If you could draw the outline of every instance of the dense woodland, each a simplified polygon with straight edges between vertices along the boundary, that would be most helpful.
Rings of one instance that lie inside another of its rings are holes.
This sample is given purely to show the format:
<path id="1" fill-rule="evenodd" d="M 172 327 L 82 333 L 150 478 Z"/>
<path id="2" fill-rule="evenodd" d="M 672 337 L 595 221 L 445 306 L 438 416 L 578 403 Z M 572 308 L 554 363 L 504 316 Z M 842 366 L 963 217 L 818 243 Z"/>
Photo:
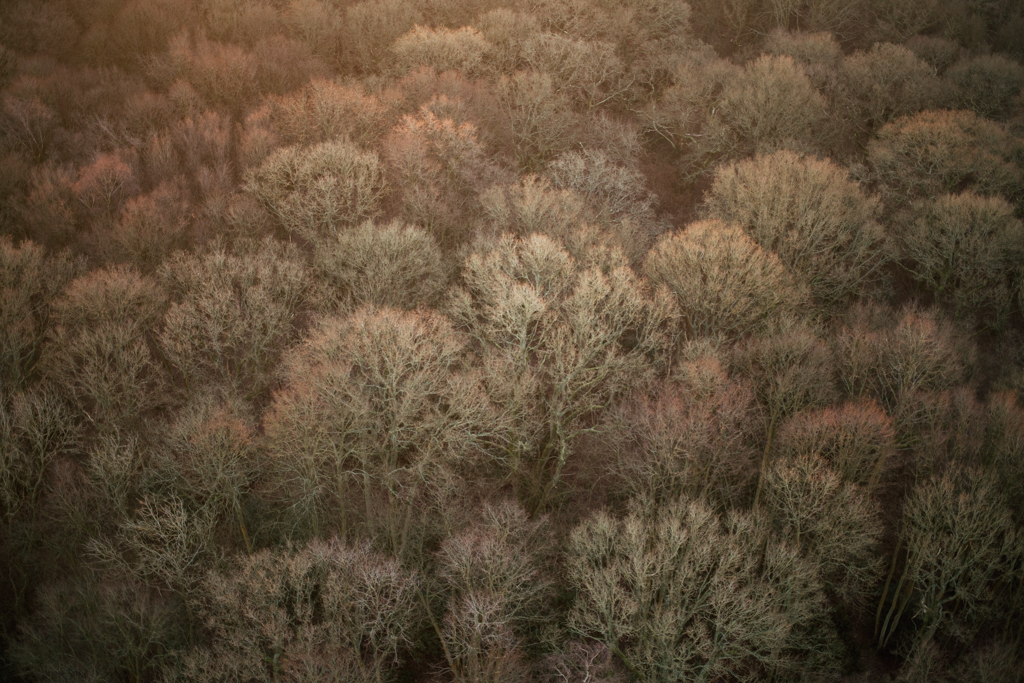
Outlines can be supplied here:
<path id="1" fill-rule="evenodd" d="M 0 678 L 13 681 L 614 683 L 852 681 L 1015 683 L 1024 666 L 1024 7 L 1015 0 L 306 0 L 4 0 L 0 8 Z"/>

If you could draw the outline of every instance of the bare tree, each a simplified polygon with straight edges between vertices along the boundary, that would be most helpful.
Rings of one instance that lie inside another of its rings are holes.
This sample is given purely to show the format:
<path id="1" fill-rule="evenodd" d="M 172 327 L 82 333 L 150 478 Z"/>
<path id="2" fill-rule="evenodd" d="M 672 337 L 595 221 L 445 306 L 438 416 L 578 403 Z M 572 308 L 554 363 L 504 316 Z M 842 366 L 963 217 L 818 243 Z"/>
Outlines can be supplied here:
<path id="1" fill-rule="evenodd" d="M 830 644 L 816 568 L 785 544 L 768 543 L 756 521 L 737 512 L 723 524 L 704 503 L 683 499 L 645 515 L 635 511 L 621 521 L 601 512 L 578 526 L 569 538 L 568 577 L 577 594 L 567 622 L 571 630 L 604 643 L 636 677 L 653 681 L 674 681 L 687 678 L 707 682 L 724 676 L 746 681 L 798 668 L 808 659 L 822 671 L 835 666 L 828 663 Z"/>
<path id="2" fill-rule="evenodd" d="M 758 482 L 754 500 L 755 508 L 759 501 L 765 470 L 772 458 L 776 437 L 776 431 L 784 419 L 804 409 L 823 407 L 834 401 L 836 394 L 832 379 L 833 363 L 829 350 L 810 327 L 802 323 L 785 321 L 776 329 L 752 338 L 735 347 L 730 359 L 731 370 L 750 379 L 756 396 L 764 409 L 765 432 L 764 449 L 760 460 Z"/>
<path id="3" fill-rule="evenodd" d="M 319 274 L 336 289 L 338 299 L 347 307 L 355 307 L 363 304 L 409 310 L 437 303 L 447 283 L 442 253 L 435 239 L 423 229 L 395 221 L 382 226 L 367 222 L 355 228 L 340 232 L 318 244 L 314 256 L 314 265 Z"/>
<path id="4" fill-rule="evenodd" d="M 244 500 L 259 474 L 261 463 L 255 440 L 255 424 L 249 407 L 236 397 L 199 394 L 176 415 L 153 459 L 150 487 L 166 487 L 177 492 L 194 509 L 207 511 L 216 520 L 227 518 L 240 534 L 244 549 L 251 553 L 253 546 L 253 534 L 248 528 L 243 510 Z"/>
<path id="5" fill-rule="evenodd" d="M 342 537 L 357 530 L 347 517 L 354 512 L 362 520 L 364 533 L 377 536 L 398 557 L 420 559 L 420 546 L 431 519 L 420 506 L 428 505 L 435 480 L 444 481 L 444 471 L 457 465 L 493 427 L 488 424 L 489 410 L 471 374 L 459 371 L 466 358 L 465 341 L 442 316 L 431 312 L 405 313 L 387 309 L 361 308 L 346 318 L 329 318 L 321 322 L 318 330 L 286 362 L 287 389 L 277 395 L 264 421 L 270 450 L 283 481 L 285 495 L 300 523 L 314 536 L 335 520 Z"/>
<path id="6" fill-rule="evenodd" d="M 136 197 L 126 202 L 115 224 L 107 234 L 100 238 L 100 249 L 107 258 L 116 262 L 129 263 L 150 274 L 174 251 L 183 248 L 189 244 L 193 226 L 190 217 L 189 204 L 181 187 L 175 183 L 163 182 L 150 193 Z"/>
<path id="7" fill-rule="evenodd" d="M 953 100 L 960 108 L 972 110 L 979 115 L 987 118 L 1002 119 L 1010 118 L 1015 108 L 1015 101 L 1024 87 L 1024 66 L 1002 55 L 996 54 L 982 54 L 962 59 L 948 69 L 944 78 L 951 83 L 953 88 Z"/>
<path id="8" fill-rule="evenodd" d="M 553 33 L 539 32 L 526 38 L 522 43 L 521 52 L 522 58 L 528 67 L 538 72 L 549 74 L 554 80 L 555 92 L 566 95 L 575 105 L 589 109 L 621 100 L 632 83 L 623 64 L 615 52 L 615 45 L 609 42 L 592 40 L 578 40 Z"/>
<path id="9" fill-rule="evenodd" d="M 405 116 L 389 135 L 385 143 L 385 154 L 395 187 L 400 190 L 403 217 L 411 223 L 422 226 L 435 236 L 443 248 L 452 249 L 468 241 L 470 235 L 466 225 L 479 213 L 477 194 L 499 177 L 498 169 L 488 158 L 478 138 L 476 126 L 468 122 L 457 124 L 454 119 L 435 115 L 431 108 L 448 103 L 448 99 L 443 96 L 421 107 L 416 116 Z"/>
<path id="10" fill-rule="evenodd" d="M 328 543 L 317 540 L 302 548 L 274 552 L 267 550 L 236 560 L 229 569 L 209 573 L 197 598 L 203 612 L 209 646 L 188 651 L 171 681 L 248 681 L 275 682 L 313 680 L 355 681 L 373 683 L 390 680 L 404 650 L 409 646 L 420 616 L 416 598 L 418 578 L 401 568 L 398 563 L 371 551 L 366 545 L 346 546 L 336 540 Z"/>
<path id="11" fill-rule="evenodd" d="M 343 51 L 341 57 L 344 64 L 349 65 L 364 73 L 375 73 L 391 56 L 390 48 L 396 40 L 423 20 L 417 7 L 403 0 L 365 0 L 346 7 L 342 37 Z"/>
<path id="12" fill-rule="evenodd" d="M 0 377 L 7 388 L 16 389 L 21 387 L 32 377 L 50 322 L 53 301 L 58 294 L 81 270 L 83 264 L 65 252 L 47 256 L 42 248 L 30 241 L 21 242 L 16 248 L 8 236 L 0 237 L 0 298 L 5 302 L 0 311 Z"/>
<path id="13" fill-rule="evenodd" d="M 160 268 L 160 274 L 176 300 L 166 315 L 160 341 L 163 351 L 183 375 L 190 389 L 213 381 L 226 384 L 244 396 L 256 396 L 270 385 L 274 368 L 283 350 L 296 337 L 295 318 L 310 299 L 310 282 L 295 250 L 267 238 L 248 253 L 230 254 L 217 245 L 203 254 L 177 254 Z"/>
<path id="14" fill-rule="evenodd" d="M 706 215 L 742 226 L 762 248 L 772 251 L 808 284 L 817 304 L 834 309 L 861 292 L 876 279 L 885 260 L 882 248 L 884 236 L 876 221 L 878 201 L 866 195 L 860 186 L 849 178 L 846 171 L 827 160 L 801 156 L 788 150 L 724 166 L 719 169 L 706 203 Z"/>
<path id="15" fill-rule="evenodd" d="M 344 84 L 322 79 L 313 79 L 300 91 L 284 96 L 267 98 L 263 105 L 246 116 L 244 137 L 249 134 L 253 149 L 260 132 L 274 140 L 273 145 L 312 145 L 339 139 L 347 139 L 358 145 L 366 145 L 379 139 L 386 131 L 386 124 L 389 119 L 387 107 L 377 96 L 365 92 L 358 83 Z M 248 162 L 247 169 L 259 165 Z"/>
<path id="16" fill-rule="evenodd" d="M 510 428 L 501 457 L 514 481 L 528 484 L 527 496 L 540 508 L 559 484 L 577 436 L 590 429 L 589 421 L 650 373 L 667 346 L 666 325 L 673 312 L 665 297 L 651 295 L 628 267 L 621 252 L 614 248 L 581 248 L 577 259 L 544 235 L 535 234 L 523 239 L 505 236 L 489 252 L 472 254 L 466 261 L 462 273 L 463 286 L 455 292 L 448 307 L 457 322 L 477 340 L 484 358 L 484 386 L 490 399 L 507 418 Z"/>
<path id="17" fill-rule="evenodd" d="M 158 284 L 129 267 L 119 266 L 109 269 L 99 269 L 73 281 L 54 307 L 55 325 L 52 332 L 52 341 L 40 361 L 44 375 L 63 389 L 91 424 L 102 429 L 110 429 L 128 425 L 146 411 L 164 403 L 167 398 L 167 376 L 149 350 L 147 336 L 166 309 L 166 295 Z"/>
<path id="18" fill-rule="evenodd" d="M 550 159 L 571 146 L 571 130 L 576 118 L 565 95 L 557 92 L 551 76 L 543 72 L 529 71 L 517 71 L 514 75 L 500 77 L 497 87 L 497 94 L 506 125 L 512 136 L 516 161 L 523 171 L 537 171 Z"/>
<path id="19" fill-rule="evenodd" d="M 903 545 L 907 548 L 904 569 L 890 597 L 888 581 L 877 612 L 875 630 L 880 647 L 887 647 L 904 615 L 913 620 L 911 652 L 918 652 L 929 645 L 938 633 L 969 643 L 982 625 L 993 619 L 1001 620 L 1005 600 L 1019 585 L 1024 567 L 1017 536 L 1009 510 L 990 474 L 955 465 L 945 473 L 918 484 L 908 498 L 904 511 Z"/>
<path id="20" fill-rule="evenodd" d="M 872 131 L 900 117 L 942 104 L 943 87 L 933 69 L 905 46 L 888 43 L 877 43 L 867 52 L 858 51 L 844 58 L 839 71 L 840 81 L 836 99 L 853 126 L 866 131 Z"/>
<path id="21" fill-rule="evenodd" d="M 394 57 L 391 69 L 401 75 L 408 71 L 421 66 L 428 66 L 439 72 L 454 70 L 470 77 L 478 76 L 483 71 L 486 57 L 491 47 L 482 34 L 474 28 L 467 26 L 454 30 L 441 27 L 436 29 L 417 25 L 408 33 L 399 38 L 391 47 Z"/>
<path id="22" fill-rule="evenodd" d="M 896 443 L 893 421 L 874 399 L 862 399 L 856 402 L 845 403 L 839 406 L 802 411 L 788 418 L 779 428 L 778 445 L 780 455 L 790 458 L 821 457 L 844 481 L 865 487 L 869 491 L 876 488 L 885 474 L 896 466 Z"/>
<path id="23" fill-rule="evenodd" d="M 657 501 L 670 501 L 684 495 L 696 498 L 721 500 L 725 505 L 738 504 L 754 471 L 756 454 L 753 448 L 761 426 L 761 417 L 751 388 L 743 382 L 729 378 L 715 356 L 704 356 L 681 363 L 674 369 L 670 379 L 659 385 L 651 397 L 640 391 L 610 412 L 605 437 L 619 460 L 611 466 L 624 480 L 628 491 L 634 496 L 644 496 Z"/>
<path id="24" fill-rule="evenodd" d="M 900 404 L 918 391 L 950 389 L 963 382 L 974 351 L 951 324 L 943 322 L 936 312 L 906 308 L 897 320 L 877 327 L 867 320 L 855 318 L 851 327 L 843 331 L 836 339 L 836 355 L 837 373 L 840 384 L 848 395 L 856 397 L 864 396 L 874 398 L 891 414 L 898 413 Z"/>
<path id="25" fill-rule="evenodd" d="M 647 105 L 643 115 L 648 128 L 662 136 L 683 153 L 682 173 L 691 178 L 708 172 L 717 161 L 794 147 L 812 152 L 818 148 L 815 132 L 827 115 L 826 101 L 813 87 L 803 67 L 787 55 L 765 54 L 741 68 L 703 53 L 695 52 L 677 63 L 672 83 L 660 100 Z"/>
<path id="26" fill-rule="evenodd" d="M 173 663 L 183 640 L 175 604 L 141 582 L 117 572 L 80 571 L 40 586 L 32 615 L 21 624 L 18 637 L 10 643 L 9 661 L 19 673 L 58 683 L 71 683 L 77 681 L 124 680 L 141 681 L 159 676 L 167 665 Z"/>
<path id="27" fill-rule="evenodd" d="M 1024 224 L 1014 216 L 1014 207 L 1001 198 L 980 196 L 968 191 L 958 195 L 945 195 L 915 204 L 905 216 L 894 224 L 895 239 L 902 252 L 903 264 L 917 280 L 933 291 L 940 302 L 952 305 L 954 319 L 972 319 L 988 327 L 1001 328 L 1016 308 L 1011 287 L 1012 275 L 1024 257 Z"/>
<path id="28" fill-rule="evenodd" d="M 0 393 L 0 508 L 3 522 L 10 522 L 24 509 L 33 510 L 42 493 L 51 462 L 80 443 L 80 433 L 71 412 L 53 391 L 35 389 L 28 392 L 7 396 Z"/>
<path id="29" fill-rule="evenodd" d="M 484 505 L 481 521 L 445 540 L 439 551 L 439 578 L 447 606 L 442 625 L 432 618 L 441 635 L 449 667 L 456 681 L 512 682 L 527 674 L 520 645 L 530 629 L 537 629 L 551 618 L 544 605 L 551 599 L 551 582 L 541 574 L 540 548 L 544 531 L 543 521 L 530 521 L 521 507 L 506 500 L 496 505 Z"/>
<path id="30" fill-rule="evenodd" d="M 769 467 L 764 480 L 764 501 L 767 514 L 772 520 L 780 538 L 792 543 L 801 553 L 815 564 L 826 590 L 842 602 L 854 606 L 865 602 L 880 576 L 881 565 L 880 542 L 883 529 L 880 518 L 880 507 L 861 486 L 843 481 L 822 458 L 812 454 L 791 459 L 781 459 Z"/>
<path id="31" fill-rule="evenodd" d="M 868 145 L 868 156 L 876 178 L 880 181 L 889 200 L 897 206 L 915 198 L 962 191 L 968 189 L 980 194 L 998 194 L 1010 201 L 1018 200 L 1024 192 L 1024 174 L 1013 160 L 1021 153 L 1023 142 L 1003 125 L 983 118 L 969 111 L 952 111 L 940 110 L 923 112 L 899 119 L 883 127 Z"/>
<path id="32" fill-rule="evenodd" d="M 798 314 L 809 302 L 808 292 L 800 287 L 776 255 L 763 249 L 739 227 L 713 220 L 692 223 L 682 231 L 665 235 L 646 256 L 644 268 L 647 275 L 653 283 L 667 287 L 676 298 L 683 324 L 683 333 L 689 337 L 711 336 L 740 337 L 760 330 L 772 322 Z"/>
<path id="33" fill-rule="evenodd" d="M 247 172 L 245 188 L 288 230 L 314 242 L 342 227 L 353 225 L 375 216 L 378 212 L 385 185 L 382 168 L 376 153 L 362 151 L 351 143 L 337 140 L 318 144 L 309 148 L 289 147 L 276 150 L 257 168 Z"/>

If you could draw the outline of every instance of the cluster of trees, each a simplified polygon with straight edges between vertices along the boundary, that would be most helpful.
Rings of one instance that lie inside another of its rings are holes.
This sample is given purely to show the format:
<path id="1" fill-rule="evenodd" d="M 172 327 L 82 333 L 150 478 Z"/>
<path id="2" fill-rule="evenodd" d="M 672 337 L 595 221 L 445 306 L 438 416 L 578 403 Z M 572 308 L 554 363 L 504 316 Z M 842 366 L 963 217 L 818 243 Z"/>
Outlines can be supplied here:
<path id="1" fill-rule="evenodd" d="M 1010 0 L 14 0 L 0 4 L 0 679 L 16 681 L 457 681 L 490 683 L 621 681 L 1017 681 L 1024 662 L 1024 30 L 1024 8 Z"/>

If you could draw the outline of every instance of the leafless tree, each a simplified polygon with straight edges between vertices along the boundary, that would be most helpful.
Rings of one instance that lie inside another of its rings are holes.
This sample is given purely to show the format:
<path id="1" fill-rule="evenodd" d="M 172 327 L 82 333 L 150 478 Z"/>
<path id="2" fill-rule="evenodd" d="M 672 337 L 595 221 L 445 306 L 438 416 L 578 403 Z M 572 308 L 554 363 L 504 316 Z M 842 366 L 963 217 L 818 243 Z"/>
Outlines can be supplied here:
<path id="1" fill-rule="evenodd" d="M 879 202 L 867 195 L 859 185 L 851 180 L 844 169 L 827 160 L 801 156 L 789 151 L 780 152 L 723 166 L 719 169 L 706 203 L 706 213 L 710 217 L 742 226 L 762 248 L 772 251 L 808 285 L 817 303 L 827 308 L 836 308 L 860 293 L 877 278 L 886 256 L 882 250 L 884 235 L 876 220 Z"/>
<path id="2" fill-rule="evenodd" d="M 614 248 L 581 249 L 577 259 L 546 236 L 535 234 L 525 238 L 503 237 L 489 252 L 472 254 L 466 261 L 462 273 L 463 286 L 455 292 L 448 307 L 453 317 L 477 341 L 484 357 L 484 387 L 490 399 L 506 417 L 511 430 L 506 437 L 502 459 L 514 481 L 529 482 L 527 496 L 540 508 L 558 486 L 578 435 L 590 429 L 589 421 L 630 388 L 649 374 L 667 348 L 666 325 L 674 313 L 665 296 L 652 296 L 628 267 L 621 252 Z"/>
<path id="3" fill-rule="evenodd" d="M 774 321 L 799 314 L 809 303 L 809 293 L 797 284 L 788 270 L 775 254 L 762 248 L 738 226 L 713 220 L 691 223 L 683 231 L 664 235 L 646 257 L 644 267 L 646 274 L 653 283 L 667 287 L 676 298 L 683 325 L 683 333 L 689 337 L 712 336 L 741 337 L 760 330 Z"/>

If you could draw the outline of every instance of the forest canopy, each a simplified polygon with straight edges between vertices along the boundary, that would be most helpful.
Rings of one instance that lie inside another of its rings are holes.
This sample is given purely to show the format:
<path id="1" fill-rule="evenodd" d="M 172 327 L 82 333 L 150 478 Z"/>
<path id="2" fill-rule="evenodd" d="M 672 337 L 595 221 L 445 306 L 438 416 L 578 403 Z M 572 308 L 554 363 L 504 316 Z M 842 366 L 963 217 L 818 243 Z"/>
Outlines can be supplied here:
<path id="1" fill-rule="evenodd" d="M 26 682 L 683 683 L 769 682 L 1014 683 L 1024 663 L 1024 5 L 1012 0 L 5 0 L 0 18 L 0 680 Z"/>

